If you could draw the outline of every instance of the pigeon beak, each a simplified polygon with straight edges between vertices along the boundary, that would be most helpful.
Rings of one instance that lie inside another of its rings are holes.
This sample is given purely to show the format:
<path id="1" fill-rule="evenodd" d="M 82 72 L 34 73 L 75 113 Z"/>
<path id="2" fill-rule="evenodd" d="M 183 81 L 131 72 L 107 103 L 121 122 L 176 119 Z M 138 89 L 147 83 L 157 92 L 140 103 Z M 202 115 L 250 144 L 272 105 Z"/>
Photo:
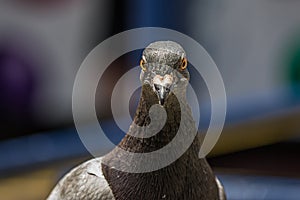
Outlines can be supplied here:
<path id="1" fill-rule="evenodd" d="M 166 98 L 169 93 L 169 88 L 165 87 L 164 86 L 155 84 L 155 89 L 159 99 L 159 103 L 162 105 L 163 105 Z"/>
<path id="2" fill-rule="evenodd" d="M 153 88 L 157 95 L 159 99 L 159 102 L 162 106 L 164 104 L 167 97 L 170 91 L 173 81 L 173 77 L 170 75 L 168 74 L 163 77 L 159 75 L 156 75 L 153 80 Z"/>

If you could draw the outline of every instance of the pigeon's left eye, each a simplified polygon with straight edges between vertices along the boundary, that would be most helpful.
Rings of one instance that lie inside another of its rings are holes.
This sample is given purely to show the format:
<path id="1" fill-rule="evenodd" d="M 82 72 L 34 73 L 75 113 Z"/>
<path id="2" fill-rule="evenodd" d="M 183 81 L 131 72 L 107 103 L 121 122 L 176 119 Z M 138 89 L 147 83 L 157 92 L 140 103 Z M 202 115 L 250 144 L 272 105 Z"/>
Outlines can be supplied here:
<path id="1" fill-rule="evenodd" d="M 183 58 L 181 64 L 180 68 L 181 70 L 185 70 L 187 66 L 187 62 L 188 63 L 186 58 Z"/>
<path id="2" fill-rule="evenodd" d="M 145 62 L 144 58 L 143 60 L 142 58 L 140 61 L 140 66 L 144 72 L 145 70 L 146 72 Z"/>

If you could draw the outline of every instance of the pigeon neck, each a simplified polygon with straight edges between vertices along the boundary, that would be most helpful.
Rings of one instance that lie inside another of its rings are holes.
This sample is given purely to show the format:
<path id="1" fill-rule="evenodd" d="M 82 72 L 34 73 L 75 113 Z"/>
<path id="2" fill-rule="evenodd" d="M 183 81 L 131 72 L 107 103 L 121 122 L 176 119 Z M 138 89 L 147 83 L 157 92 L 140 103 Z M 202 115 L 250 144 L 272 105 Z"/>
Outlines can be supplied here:
<path id="1" fill-rule="evenodd" d="M 143 85 L 142 92 L 139 104 L 132 124 L 128 132 L 119 145 L 122 148 L 128 151 L 135 152 L 151 152 L 159 149 L 167 145 L 176 135 L 179 129 L 180 123 L 186 123 L 184 124 L 188 129 L 186 134 L 189 134 L 189 132 L 196 131 L 195 123 L 194 123 L 192 115 L 191 110 L 186 101 L 185 98 L 181 98 L 181 102 L 180 104 L 175 95 L 171 93 L 166 100 L 164 105 L 164 109 L 166 113 L 165 122 L 162 118 L 161 113 L 157 112 L 153 113 L 153 116 L 150 117 L 149 112 L 151 107 L 158 104 L 158 98 L 149 85 Z M 162 127 L 156 132 L 154 131 L 153 136 L 149 137 L 147 129 L 151 129 L 151 126 L 155 128 L 158 127 Z M 195 155 L 198 148 L 200 148 L 200 141 L 196 138 L 193 143 L 196 148 L 193 147 Z M 187 121 L 181 121 L 182 114 Z M 139 137 L 135 137 L 132 135 L 139 135 Z"/>
<path id="2" fill-rule="evenodd" d="M 121 148 L 129 152 L 142 153 L 153 152 L 169 144 L 176 134 L 180 124 L 181 114 L 188 120 L 182 123 L 186 123 L 184 129 L 186 134 L 191 134 L 196 130 L 190 109 L 186 102 L 182 102 L 181 109 L 175 97 L 170 94 L 164 106 L 168 116 L 166 122 L 161 130 L 153 136 L 148 138 L 134 137 L 134 133 L 140 131 L 143 135 L 143 129 L 137 127 L 144 127 L 151 123 L 149 117 L 149 109 L 158 102 L 156 94 L 152 94 L 152 89 L 144 86 L 138 108 L 132 125 L 128 132 L 120 143 L 119 148 L 115 148 L 112 152 L 103 158 L 108 165 L 103 164 L 103 173 L 110 185 L 117 200 L 136 199 L 160 199 L 164 198 L 169 199 L 217 199 L 214 195 L 217 188 L 214 184 L 214 177 L 205 159 L 198 159 L 201 138 L 195 137 L 192 143 L 186 151 L 177 159 L 169 165 L 157 170 L 145 173 L 132 173 L 121 170 L 130 168 L 135 169 L 144 169 L 145 166 L 143 160 L 138 160 L 132 159 L 119 150 Z M 155 156 L 155 160 L 163 159 L 167 156 L 169 157 L 173 152 L 168 151 L 166 156 L 164 153 L 157 155 L 156 153 L 148 156 Z M 181 148 L 180 144 L 186 141 L 181 141 L 175 146 L 174 150 Z M 118 166 L 117 171 L 115 166 Z M 119 186 L 122 182 L 122 187 Z"/>

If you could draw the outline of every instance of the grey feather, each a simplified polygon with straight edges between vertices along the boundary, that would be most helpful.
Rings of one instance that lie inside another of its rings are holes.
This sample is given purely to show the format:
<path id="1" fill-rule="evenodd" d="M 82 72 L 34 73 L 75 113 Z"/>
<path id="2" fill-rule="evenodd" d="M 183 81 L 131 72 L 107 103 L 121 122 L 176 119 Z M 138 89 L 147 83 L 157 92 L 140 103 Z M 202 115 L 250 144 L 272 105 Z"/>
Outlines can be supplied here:
<path id="1" fill-rule="evenodd" d="M 226 197 L 223 185 L 221 183 L 217 177 L 216 178 L 215 177 L 216 181 L 219 191 L 219 199 L 222 200 L 226 200 Z"/>
<path id="2" fill-rule="evenodd" d="M 73 169 L 60 180 L 47 199 L 50 200 L 113 200 L 115 199 L 109 186 L 102 172 L 101 162 L 102 158 L 96 158 L 83 163 L 80 165 Z"/>

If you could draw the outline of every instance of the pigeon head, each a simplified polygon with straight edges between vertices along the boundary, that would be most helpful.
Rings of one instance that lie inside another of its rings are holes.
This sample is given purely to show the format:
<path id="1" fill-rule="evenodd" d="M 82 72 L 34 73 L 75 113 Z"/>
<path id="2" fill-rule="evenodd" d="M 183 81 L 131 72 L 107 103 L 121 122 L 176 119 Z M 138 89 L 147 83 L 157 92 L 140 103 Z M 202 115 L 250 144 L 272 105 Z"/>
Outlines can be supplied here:
<path id="1" fill-rule="evenodd" d="M 187 64 L 186 54 L 184 50 L 178 43 L 171 41 L 157 41 L 149 45 L 144 49 L 140 63 L 141 69 L 142 67 L 140 78 L 143 85 L 149 85 L 157 96 L 161 105 L 163 105 L 167 99 L 168 95 L 176 90 L 180 93 L 185 93 L 187 84 L 189 79 L 189 73 L 187 69 Z"/>

